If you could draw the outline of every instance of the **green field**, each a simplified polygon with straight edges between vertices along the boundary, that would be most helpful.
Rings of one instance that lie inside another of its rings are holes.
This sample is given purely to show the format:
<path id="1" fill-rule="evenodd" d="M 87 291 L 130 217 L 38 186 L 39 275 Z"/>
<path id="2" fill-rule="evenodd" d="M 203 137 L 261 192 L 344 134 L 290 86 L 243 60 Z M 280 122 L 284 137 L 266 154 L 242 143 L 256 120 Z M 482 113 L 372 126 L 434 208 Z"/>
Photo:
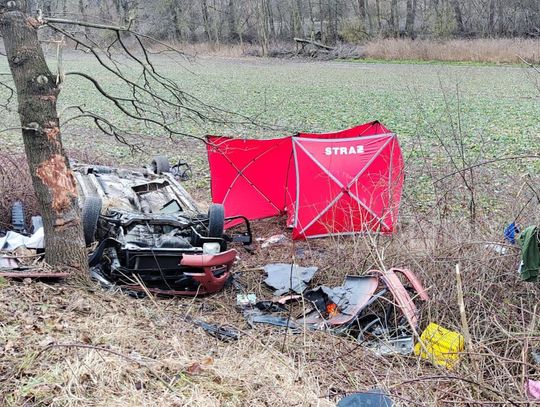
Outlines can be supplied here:
<path id="1" fill-rule="evenodd" d="M 483 135 L 494 155 L 527 151 L 540 135 L 540 112 L 539 93 L 531 72 L 519 67 L 466 66 L 343 62 L 308 62 L 255 59 L 213 59 L 201 58 L 191 62 L 161 57 L 156 61 L 161 72 L 173 80 L 189 93 L 212 105 L 256 118 L 259 122 L 284 127 L 283 133 L 298 131 L 336 130 L 375 119 L 379 120 L 401 136 L 406 145 L 417 136 L 429 140 L 433 138 L 433 126 L 439 128 L 448 122 L 449 115 L 456 120 L 457 100 L 459 94 L 462 125 L 465 134 L 473 139 Z M 68 77 L 61 94 L 60 111 L 67 106 L 82 104 L 116 121 L 124 120 L 110 103 L 101 98 L 91 85 L 76 77 Z M 116 79 L 105 73 L 91 57 L 78 55 L 66 57 L 66 71 L 80 71 L 92 74 L 113 94 L 122 94 L 124 90 Z M 268 132 L 234 126 L 227 127 L 219 125 L 195 126 L 185 123 L 178 127 L 194 135 L 203 135 L 210 132 L 221 134 L 265 137 Z M 143 128 L 138 128 L 141 133 L 149 132 Z M 68 133 L 65 140 L 70 143 Z"/>
<path id="2" fill-rule="evenodd" d="M 537 85 L 538 75 L 523 67 L 512 67 L 374 63 L 343 61 L 330 62 L 264 59 L 225 59 L 204 57 L 189 61 L 177 57 L 157 56 L 155 61 L 159 71 L 189 93 L 207 103 L 254 119 L 257 124 L 271 126 L 275 129 L 241 125 L 242 118 L 226 114 L 227 124 L 205 122 L 196 124 L 181 120 L 174 128 L 199 137 L 209 133 L 248 137 L 264 137 L 291 134 L 297 131 L 328 131 L 341 129 L 372 120 L 379 120 L 399 135 L 409 164 L 408 171 L 418 176 L 418 182 L 406 186 L 427 201 L 431 186 L 425 176 L 427 162 L 442 173 L 451 172 L 448 155 L 460 156 L 460 147 L 456 141 L 463 141 L 464 160 L 460 161 L 462 167 L 490 159 L 530 153 L 540 139 L 540 100 Z M 63 129 L 65 145 L 71 150 L 89 150 L 96 156 L 126 163 L 134 163 L 147 160 L 150 155 L 160 152 L 190 161 L 199 175 L 204 175 L 206 162 L 201 143 L 185 143 L 175 139 L 166 143 L 157 130 L 126 119 L 112 104 L 101 97 L 91 84 L 75 76 L 68 76 L 59 99 L 60 112 L 69 106 L 83 105 L 144 139 L 143 152 L 134 154 L 129 148 L 99 134 L 88 121 L 71 122 Z M 65 70 L 86 72 L 97 78 L 105 90 L 115 95 L 125 95 L 126 90 L 118 80 L 103 70 L 90 55 L 69 54 L 65 59 Z M 507 163 L 512 171 L 539 171 L 540 160 L 503 162 L 494 165 L 502 169 Z M 20 146 L 20 137 L 17 131 L 2 133 L 2 145 Z M 2 119 L 5 128 L 15 124 L 17 119 L 14 111 Z M 124 65 L 124 69 L 137 81 L 138 71 L 134 65 Z M 207 181 L 199 176 L 196 187 L 207 187 Z M 67 109 L 62 115 L 63 122 L 75 111 Z M 503 188 L 506 177 L 504 173 L 497 176 Z"/>

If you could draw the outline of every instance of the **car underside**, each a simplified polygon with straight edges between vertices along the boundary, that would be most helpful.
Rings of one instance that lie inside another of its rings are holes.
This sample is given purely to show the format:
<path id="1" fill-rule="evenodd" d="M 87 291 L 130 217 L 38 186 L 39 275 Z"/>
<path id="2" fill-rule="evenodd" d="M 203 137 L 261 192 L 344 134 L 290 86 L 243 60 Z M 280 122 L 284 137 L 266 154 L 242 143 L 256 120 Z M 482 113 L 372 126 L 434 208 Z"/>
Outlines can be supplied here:
<path id="1" fill-rule="evenodd" d="M 74 172 L 82 202 L 82 219 L 86 243 L 93 248 L 90 258 L 90 265 L 93 276 L 105 285 L 113 285 L 132 290 L 174 295 L 202 295 L 220 291 L 230 277 L 230 273 L 237 256 L 237 250 L 227 248 L 230 242 L 237 241 L 247 245 L 251 243 L 251 233 L 249 223 L 245 218 L 225 218 L 223 205 L 211 204 L 207 213 L 203 213 L 178 180 L 178 174 L 161 157 L 157 157 L 152 166 L 141 170 L 132 170 L 73 163 Z M 246 231 L 233 237 L 224 234 L 224 226 L 227 221 L 235 221 L 239 219 L 245 221 Z"/>

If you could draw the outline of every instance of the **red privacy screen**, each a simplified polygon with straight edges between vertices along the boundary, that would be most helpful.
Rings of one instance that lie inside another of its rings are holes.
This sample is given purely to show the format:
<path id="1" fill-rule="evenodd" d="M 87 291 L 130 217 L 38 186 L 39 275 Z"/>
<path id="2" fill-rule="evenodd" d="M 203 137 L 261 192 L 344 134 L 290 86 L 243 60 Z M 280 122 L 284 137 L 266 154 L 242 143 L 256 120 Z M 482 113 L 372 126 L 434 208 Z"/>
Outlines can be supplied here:
<path id="1" fill-rule="evenodd" d="M 378 122 L 372 122 L 343 131 L 324 134 L 301 133 L 292 137 L 264 140 L 243 140 L 209 135 L 207 148 L 211 174 L 212 200 L 217 203 L 224 203 L 226 216 L 244 215 L 249 219 L 258 219 L 288 213 L 288 225 L 293 225 L 293 239 L 371 231 L 392 233 L 397 218 L 403 181 L 403 160 L 397 137 Z"/>

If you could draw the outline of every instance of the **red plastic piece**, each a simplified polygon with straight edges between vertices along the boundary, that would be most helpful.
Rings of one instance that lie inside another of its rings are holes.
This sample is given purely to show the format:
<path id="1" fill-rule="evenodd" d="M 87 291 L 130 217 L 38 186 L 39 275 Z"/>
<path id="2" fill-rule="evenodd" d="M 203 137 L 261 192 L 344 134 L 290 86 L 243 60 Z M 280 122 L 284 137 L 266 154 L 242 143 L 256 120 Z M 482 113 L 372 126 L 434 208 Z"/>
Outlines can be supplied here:
<path id="1" fill-rule="evenodd" d="M 166 295 L 193 296 L 211 294 L 220 291 L 230 277 L 230 272 L 237 256 L 237 251 L 233 249 L 224 252 L 212 255 L 183 255 L 180 265 L 187 267 L 193 267 L 195 271 L 191 272 L 186 270 L 183 274 L 190 277 L 194 280 L 199 283 L 199 289 L 195 291 L 166 290 L 155 288 L 143 288 L 138 285 L 123 285 L 127 288 L 138 291 L 148 291 L 152 293 Z M 218 278 L 214 274 L 220 267 L 226 267 L 225 271 L 220 272 Z M 196 270 L 202 268 L 202 271 Z"/>

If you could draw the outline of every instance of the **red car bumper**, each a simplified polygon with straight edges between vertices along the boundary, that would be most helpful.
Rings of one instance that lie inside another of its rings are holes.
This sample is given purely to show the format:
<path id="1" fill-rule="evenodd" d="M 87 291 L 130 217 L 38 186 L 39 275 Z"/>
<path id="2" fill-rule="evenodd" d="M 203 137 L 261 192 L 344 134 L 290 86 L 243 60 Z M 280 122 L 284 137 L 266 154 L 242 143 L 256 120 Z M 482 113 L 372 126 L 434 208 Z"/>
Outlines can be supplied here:
<path id="1" fill-rule="evenodd" d="M 167 290 L 156 288 L 144 288 L 138 285 L 125 285 L 123 287 L 138 291 L 147 291 L 156 294 L 169 295 L 192 296 L 204 295 L 214 293 L 221 290 L 230 277 L 232 268 L 237 257 L 237 251 L 233 249 L 221 253 L 209 255 L 195 255 L 187 254 L 183 255 L 179 265 L 183 271 L 183 276 L 188 277 L 194 281 L 199 288 L 196 290 Z"/>

